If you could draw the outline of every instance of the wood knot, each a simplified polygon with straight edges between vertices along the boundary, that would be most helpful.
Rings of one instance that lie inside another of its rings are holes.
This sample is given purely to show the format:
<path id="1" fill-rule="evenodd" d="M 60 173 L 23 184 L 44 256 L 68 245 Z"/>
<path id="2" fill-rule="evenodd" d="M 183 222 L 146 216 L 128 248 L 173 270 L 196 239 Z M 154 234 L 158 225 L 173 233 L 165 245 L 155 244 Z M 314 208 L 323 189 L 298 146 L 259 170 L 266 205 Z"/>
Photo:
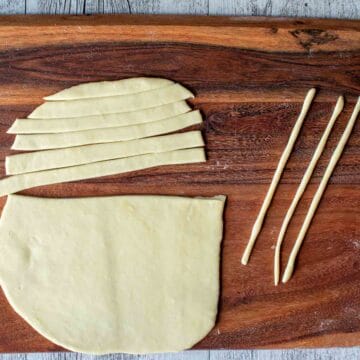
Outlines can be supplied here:
<path id="1" fill-rule="evenodd" d="M 321 29 L 298 29 L 290 31 L 291 35 L 298 39 L 299 43 L 305 50 L 309 51 L 313 45 L 320 45 L 325 44 L 338 39 L 337 35 Z"/>

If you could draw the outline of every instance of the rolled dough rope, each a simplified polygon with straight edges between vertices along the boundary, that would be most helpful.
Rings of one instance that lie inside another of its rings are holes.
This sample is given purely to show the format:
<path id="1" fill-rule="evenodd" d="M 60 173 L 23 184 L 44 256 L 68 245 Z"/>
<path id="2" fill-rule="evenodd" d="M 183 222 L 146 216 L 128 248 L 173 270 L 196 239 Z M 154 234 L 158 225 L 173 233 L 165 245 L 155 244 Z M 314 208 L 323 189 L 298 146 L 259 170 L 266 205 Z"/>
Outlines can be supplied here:
<path id="1" fill-rule="evenodd" d="M 119 159 L 102 161 L 88 164 L 63 168 L 16 175 L 0 180 L 0 196 L 4 196 L 9 194 L 14 193 L 27 189 L 39 186 L 65 182 L 81 180 L 111 175 L 133 171 L 164 165 L 184 164 L 189 163 L 206 162 L 205 153 L 204 148 L 197 148 L 193 149 L 179 150 L 168 152 L 142 155 Z"/>
<path id="2" fill-rule="evenodd" d="M 6 133 L 13 134 L 25 134 L 48 133 L 56 133 L 77 131 L 104 128 L 126 126 L 156 121 L 175 116 L 185 113 L 191 110 L 190 106 L 185 101 L 181 101 L 156 107 L 129 112 L 121 113 L 98 115 L 73 118 L 45 119 L 17 119 Z"/>
<path id="3" fill-rule="evenodd" d="M 282 282 L 285 283 L 290 279 L 294 270 L 294 265 L 301 246 L 308 230 L 329 180 L 336 165 L 341 156 L 345 146 L 350 136 L 358 116 L 360 109 L 360 97 L 359 97 L 352 114 L 340 139 L 339 142 L 334 151 L 317 190 L 313 198 L 306 216 L 298 235 L 289 257 L 286 268 L 283 275 Z"/>
<path id="4" fill-rule="evenodd" d="M 31 134 L 17 135 L 14 142 L 12 149 L 19 150 L 36 150 L 62 148 L 91 144 L 112 142 L 130 140 L 148 137 L 156 135 L 164 134 L 179 130 L 193 125 L 202 123 L 202 116 L 198 110 L 176 116 L 176 117 L 161 120 L 149 123 L 121 127 L 100 129 L 96 129 L 73 132 L 49 134 Z"/>
<path id="5" fill-rule="evenodd" d="M 274 264 L 274 282 L 277 286 L 279 282 L 280 270 L 280 254 L 281 246 L 287 230 L 289 224 L 299 202 L 311 178 L 312 174 L 321 155 L 324 149 L 328 139 L 336 120 L 340 114 L 343 109 L 344 105 L 344 100 L 341 95 L 338 99 L 335 107 L 329 122 L 319 142 L 311 160 L 306 170 L 284 219 L 280 230 L 275 249 Z"/>
<path id="6" fill-rule="evenodd" d="M 86 83 L 70 87 L 47 97 L 44 97 L 45 100 L 55 101 L 64 100 L 70 100 L 88 98 L 94 98 L 118 95 L 123 95 L 132 94 L 159 88 L 173 84 L 174 82 L 170 80 L 161 78 L 155 78 L 137 77 L 139 78 L 134 78 L 112 81 L 107 81 Z"/>
<path id="7" fill-rule="evenodd" d="M 277 166 L 276 170 L 274 174 L 269 188 L 252 230 L 251 235 L 242 257 L 241 262 L 243 265 L 247 265 L 252 249 L 261 230 L 264 219 L 273 197 L 288 159 L 290 155 L 297 138 L 300 132 L 303 122 L 306 116 L 316 92 L 316 89 L 312 88 L 314 89 L 309 90 L 306 96 L 299 116 L 290 135 L 288 142 Z"/>
<path id="8" fill-rule="evenodd" d="M 191 131 L 183 133 L 153 137 L 128 141 L 98 144 L 67 148 L 63 149 L 48 150 L 18 154 L 6 157 L 6 171 L 7 175 L 11 175 L 66 167 L 90 163 L 107 160 L 122 158 L 144 154 L 165 152 L 182 149 L 205 146 L 200 131 Z"/>
<path id="9" fill-rule="evenodd" d="M 190 91 L 178 84 L 174 84 L 161 88 L 134 94 L 97 98 L 95 102 L 93 98 L 67 101 L 58 101 L 46 102 L 35 109 L 27 118 L 54 118 L 81 117 L 93 115 L 100 115 L 112 113 L 118 113 L 134 111 L 163 105 L 195 97 Z"/>

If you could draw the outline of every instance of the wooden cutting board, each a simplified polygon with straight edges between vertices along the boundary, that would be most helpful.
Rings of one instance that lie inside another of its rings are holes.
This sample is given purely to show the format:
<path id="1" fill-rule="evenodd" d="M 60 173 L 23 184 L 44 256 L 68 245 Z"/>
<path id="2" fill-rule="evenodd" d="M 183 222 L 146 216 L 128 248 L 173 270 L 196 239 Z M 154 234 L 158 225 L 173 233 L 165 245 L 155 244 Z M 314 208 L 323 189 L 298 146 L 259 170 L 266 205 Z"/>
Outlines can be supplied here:
<path id="1" fill-rule="evenodd" d="M 126 16 L 53 17 L 0 17 L 0 67 L 1 171 L 4 175 L 4 157 L 8 154 L 13 138 L 5 132 L 16 117 L 23 117 L 42 102 L 42 97 L 69 86 L 83 82 L 118 79 L 136 76 L 158 76 L 178 81 L 195 92 L 194 107 L 201 109 L 206 120 L 203 130 L 207 145 L 208 161 L 204 164 L 161 167 L 117 176 L 37 188 L 22 192 L 29 195 L 58 197 L 129 194 L 170 194 L 196 196 L 228 195 L 221 265 L 221 294 L 218 320 L 214 330 L 195 348 L 274 348 L 360 345 L 360 126 L 358 122 L 328 187 L 301 251 L 293 279 L 287 285 L 273 286 L 273 264 L 274 245 L 281 222 L 303 173 L 329 118 L 337 97 L 341 94 L 346 95 L 347 104 L 334 129 L 325 152 L 292 222 L 285 241 L 283 256 L 284 263 L 324 169 L 348 119 L 360 90 L 360 23 L 351 21 L 220 17 Z M 307 90 L 315 85 L 319 91 L 289 162 L 248 266 L 241 266 L 240 260 L 254 221 Z M 60 349 L 39 335 L 14 312 L 1 291 L 0 300 L 0 352 L 51 351 Z"/>

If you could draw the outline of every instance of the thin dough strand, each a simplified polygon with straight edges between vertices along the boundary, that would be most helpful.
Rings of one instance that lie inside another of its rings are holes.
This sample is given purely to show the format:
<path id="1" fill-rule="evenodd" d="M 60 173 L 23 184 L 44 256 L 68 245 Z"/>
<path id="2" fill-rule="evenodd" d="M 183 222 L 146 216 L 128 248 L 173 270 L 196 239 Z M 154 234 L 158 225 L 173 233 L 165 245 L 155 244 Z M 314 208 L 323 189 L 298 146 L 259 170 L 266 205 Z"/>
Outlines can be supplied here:
<path id="1" fill-rule="evenodd" d="M 285 149 L 281 156 L 264 201 L 258 215 L 253 227 L 250 238 L 247 245 L 242 257 L 241 262 L 243 265 L 247 265 L 252 250 L 258 236 L 261 230 L 263 222 L 275 192 L 288 159 L 291 153 L 297 138 L 300 132 L 303 122 L 307 114 L 312 102 L 316 92 L 316 89 L 312 88 L 314 89 L 309 90 L 306 96 L 299 116 L 294 126 Z"/>
<path id="2" fill-rule="evenodd" d="M 329 180 L 336 165 L 341 156 L 345 146 L 351 134 L 360 110 L 360 97 L 359 97 L 352 114 L 344 131 L 334 151 L 317 190 L 313 198 L 306 216 L 298 235 L 289 257 L 286 268 L 283 275 L 282 282 L 285 283 L 290 279 L 293 273 L 295 261 L 306 234 L 308 230 Z"/>
<path id="3" fill-rule="evenodd" d="M 274 282 L 277 286 L 279 282 L 280 270 L 280 254 L 281 246 L 287 230 L 289 224 L 300 200 L 311 178 L 312 174 L 321 155 L 326 145 L 328 138 L 337 119 L 343 109 L 344 105 L 344 100 L 341 95 L 338 99 L 332 115 L 328 124 L 321 138 L 310 162 L 306 170 L 297 190 L 295 195 L 283 221 L 278 237 L 275 250 L 274 263 Z"/>

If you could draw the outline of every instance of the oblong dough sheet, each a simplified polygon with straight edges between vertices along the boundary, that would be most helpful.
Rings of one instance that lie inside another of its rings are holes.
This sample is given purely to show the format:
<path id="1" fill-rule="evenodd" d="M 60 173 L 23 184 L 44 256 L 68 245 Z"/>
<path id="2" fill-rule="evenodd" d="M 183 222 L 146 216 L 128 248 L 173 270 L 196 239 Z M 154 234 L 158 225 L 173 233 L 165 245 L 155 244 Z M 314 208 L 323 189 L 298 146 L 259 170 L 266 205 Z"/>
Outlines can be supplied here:
<path id="1" fill-rule="evenodd" d="M 56 133 L 77 131 L 104 128 L 126 126 L 155 121 L 179 115 L 192 110 L 185 100 L 156 107 L 129 112 L 121 113 L 88 116 L 72 118 L 46 119 L 17 119 L 6 133 L 13 134 L 25 134 L 48 133 Z"/>
<path id="2" fill-rule="evenodd" d="M 111 128 L 87 130 L 75 132 L 48 134 L 31 134 L 17 135 L 14 142 L 12 149 L 19 150 L 36 150 L 62 148 L 85 145 L 88 144 L 122 141 L 148 137 L 156 135 L 164 134 L 179 130 L 202 122 L 202 116 L 198 110 L 179 115 L 175 117 L 158 121 L 130 126 Z"/>
<path id="3" fill-rule="evenodd" d="M 15 310 L 37 331 L 51 341 L 70 350 L 96 354 L 120 352 L 133 353 L 146 353 L 178 351 L 191 347 L 205 336 L 215 324 L 219 292 L 219 259 L 223 225 L 222 216 L 225 198 L 194 198 L 158 196 L 124 196 L 69 199 L 52 199 L 18 196 L 10 196 L 3 211 L 0 222 L 0 281 L 7 298 Z"/>
<path id="4" fill-rule="evenodd" d="M 94 115 L 101 115 L 105 114 L 127 112 L 154 107 L 192 98 L 195 96 L 188 90 L 179 84 L 174 84 L 162 88 L 146 91 L 136 94 L 113 96 L 94 99 L 85 99 L 66 101 L 60 101 L 46 102 L 35 109 L 27 118 L 53 118 L 80 117 Z"/>
<path id="5" fill-rule="evenodd" d="M 174 82 L 170 80 L 162 78 L 139 77 L 133 78 L 111 81 L 106 81 L 86 83 L 73 86 L 43 98 L 46 100 L 54 101 L 65 100 L 70 100 L 88 98 L 93 98 L 118 95 L 123 95 L 132 94 L 159 88 L 173 84 Z"/>
<path id="6" fill-rule="evenodd" d="M 104 176 L 111 175 L 133 171 L 163 165 L 193 163 L 202 162 L 206 162 L 205 152 L 203 148 L 197 148 L 193 149 L 179 150 L 168 152 L 142 155 L 119 159 L 109 160 L 82 165 L 63 168 L 16 175 L 5 178 L 0 181 L 0 196 L 6 195 L 37 186 L 87 179 Z"/>
<path id="7" fill-rule="evenodd" d="M 6 157 L 5 165 L 7 175 L 12 175 L 30 172 L 66 167 L 113 159 L 121 158 L 143 154 L 163 152 L 196 147 L 204 146 L 204 142 L 200 131 L 191 131 L 184 133 L 153 137 L 120 142 L 96 144 L 62 149 L 48 150 L 18 154 Z"/>

